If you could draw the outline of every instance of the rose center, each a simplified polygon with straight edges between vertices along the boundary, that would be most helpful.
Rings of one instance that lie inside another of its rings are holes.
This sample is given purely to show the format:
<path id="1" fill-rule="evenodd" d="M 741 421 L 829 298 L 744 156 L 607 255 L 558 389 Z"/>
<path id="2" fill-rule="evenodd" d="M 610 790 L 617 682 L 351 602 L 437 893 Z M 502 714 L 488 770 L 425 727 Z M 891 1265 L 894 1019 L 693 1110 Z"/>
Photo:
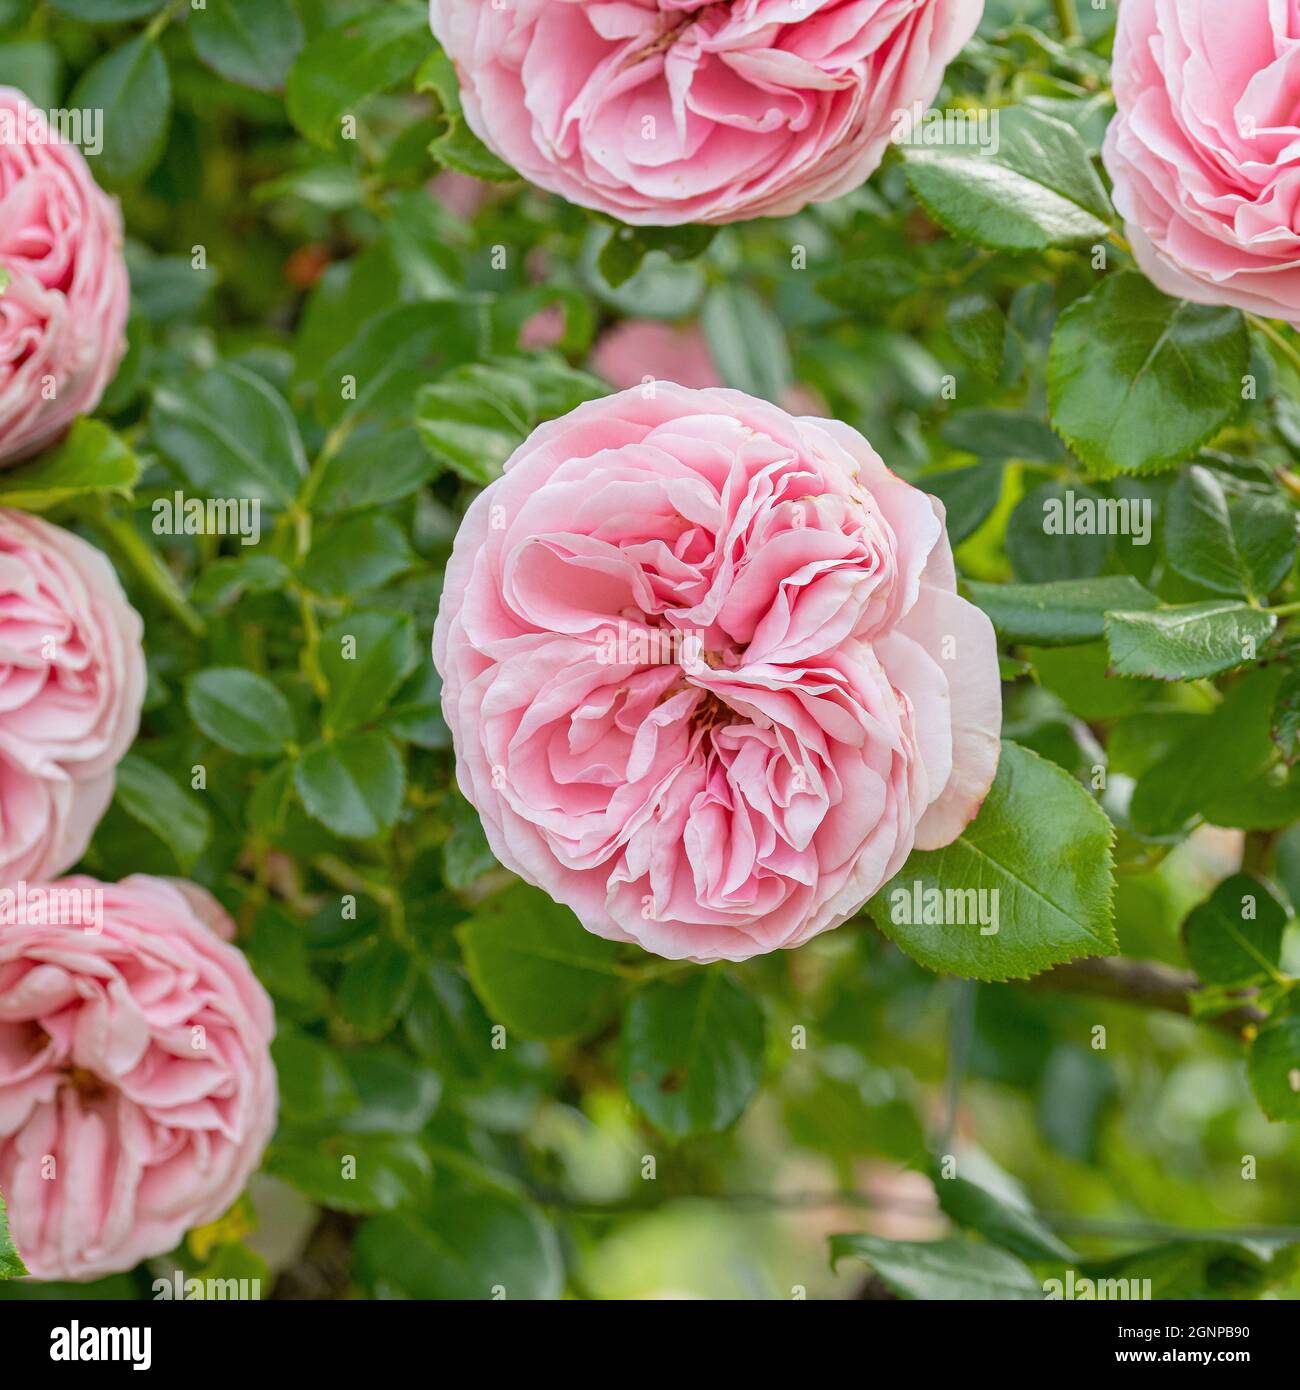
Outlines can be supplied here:
<path id="1" fill-rule="evenodd" d="M 106 1099 L 109 1093 L 108 1087 L 96 1074 L 85 1068 L 73 1066 L 66 1071 L 67 1083 L 77 1094 L 83 1105 L 89 1105 Z"/>

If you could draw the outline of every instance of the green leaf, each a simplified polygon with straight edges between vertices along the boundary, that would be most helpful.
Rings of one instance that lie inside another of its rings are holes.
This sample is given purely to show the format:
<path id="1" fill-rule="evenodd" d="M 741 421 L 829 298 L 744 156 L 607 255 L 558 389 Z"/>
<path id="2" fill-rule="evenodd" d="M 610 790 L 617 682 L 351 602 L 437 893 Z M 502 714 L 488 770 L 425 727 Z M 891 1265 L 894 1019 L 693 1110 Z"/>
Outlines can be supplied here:
<path id="1" fill-rule="evenodd" d="M 400 813 L 405 787 L 405 772 L 400 754 L 389 738 L 377 733 L 363 733 L 309 748 L 295 770 L 295 784 L 306 811 L 338 836 L 353 839 L 370 839 L 391 829 Z"/>
<path id="2" fill-rule="evenodd" d="M 241 668 L 211 668 L 195 673 L 187 685 L 186 707 L 195 724 L 214 742 L 238 754 L 252 758 L 280 756 L 293 739 L 295 731 L 292 711 L 283 694 L 265 677 Z"/>
<path id="3" fill-rule="evenodd" d="M 1261 1108 L 1269 1119 L 1276 1122 L 1300 1122 L 1300 1014 L 1286 1013 L 1266 1024 L 1252 1044 L 1248 1060 L 1248 1071 L 1251 1087 Z"/>
<path id="4" fill-rule="evenodd" d="M 362 418 L 409 424 L 412 398 L 419 387 L 451 365 L 479 357 L 487 322 L 484 302 L 476 299 L 403 304 L 381 312 L 366 321 L 360 332 L 352 332 L 316 376 L 318 414 L 324 424 L 333 428 L 346 420 L 351 428 Z"/>
<path id="5" fill-rule="evenodd" d="M 135 183 L 151 171 L 161 158 L 167 141 L 172 111 L 172 91 L 168 67 L 155 39 L 143 32 L 98 59 L 82 76 L 69 101 L 70 108 L 102 111 L 103 149 L 92 161 L 96 179 L 112 187 Z"/>
<path id="6" fill-rule="evenodd" d="M 80 416 L 61 444 L 30 463 L 8 471 L 0 477 L 0 506 L 41 513 L 62 502 L 88 494 L 110 493 L 129 498 L 139 477 L 141 465 L 137 456 L 113 430 L 100 421 Z"/>
<path id="7" fill-rule="evenodd" d="M 343 1057 L 358 1096 L 358 1104 L 337 1120 L 339 1128 L 349 1133 L 420 1135 L 437 1109 L 442 1093 L 441 1077 L 426 1064 L 393 1047 L 381 1046 L 348 1051 Z"/>
<path id="8" fill-rule="evenodd" d="M 1065 452 L 1056 436 L 1038 415 L 1022 411 L 998 409 L 972 409 L 955 412 L 944 419 L 940 427 L 941 439 L 953 448 L 984 458 L 1005 461 L 1016 459 L 1052 464 L 1063 462 Z"/>
<path id="9" fill-rule="evenodd" d="M 1269 737 L 1269 717 L 1283 673 L 1279 666 L 1254 670 L 1229 688 L 1221 704 L 1210 714 L 1190 720 L 1190 730 L 1140 776 L 1129 807 L 1130 820 L 1141 833 L 1155 836 L 1173 834 L 1196 813 L 1205 813 L 1221 795 L 1262 772 L 1277 755 Z"/>
<path id="10" fill-rule="evenodd" d="M 999 136 L 996 151 L 986 153 L 977 145 L 904 146 L 905 169 L 912 189 L 930 214 L 950 231 L 980 246 L 1009 251 L 1033 251 L 1090 244 L 1107 239 L 1111 212 L 1109 200 L 1079 135 L 1061 120 L 1023 106 L 999 110 Z"/>
<path id="11" fill-rule="evenodd" d="M 945 506 L 948 536 L 952 545 L 956 546 L 978 529 L 993 511 L 1001 496 L 1003 477 L 1003 465 L 997 462 L 985 462 L 968 467 L 923 474 L 916 481 L 917 485 L 939 499 Z"/>
<path id="12" fill-rule="evenodd" d="M 357 1105 L 358 1098 L 355 1087 L 338 1051 L 299 1029 L 281 1025 L 271 1046 L 271 1052 L 278 1076 L 281 1111 L 284 1119 L 292 1123 L 309 1123 L 335 1119 Z"/>
<path id="13" fill-rule="evenodd" d="M 426 13 L 414 7 L 391 4 L 314 36 L 298 56 L 288 74 L 286 85 L 287 110 L 293 123 L 306 137 L 329 149 L 342 145 L 343 117 L 357 115 L 359 106 L 370 97 L 388 90 L 413 74 L 432 46 Z"/>
<path id="14" fill-rule="evenodd" d="M 1202 981 L 1209 985 L 1236 986 L 1246 985 L 1276 974 L 1281 952 L 1282 938 L 1289 914 L 1267 883 L 1250 875 L 1239 872 L 1221 882 L 1208 900 L 1195 907 L 1184 921 L 1182 931 L 1189 962 Z"/>
<path id="15" fill-rule="evenodd" d="M 1114 669 L 1120 675 L 1165 680 L 1186 680 L 1213 676 L 1256 660 L 1258 647 L 1272 634 L 1278 624 L 1276 615 L 1231 600 L 1216 600 L 1142 612 L 1107 612 L 1104 629 Z"/>
<path id="16" fill-rule="evenodd" d="M 846 1234 L 830 1237 L 832 1267 L 845 1258 L 859 1258 L 872 1268 L 885 1285 L 900 1298 L 933 1301 L 970 1300 L 1038 1300 L 1044 1298 L 1043 1286 L 1020 1259 L 996 1247 L 962 1239 L 949 1239 L 931 1242 L 893 1241 L 874 1236 Z"/>
<path id="17" fill-rule="evenodd" d="M 11 1239 L 3 1197 L 0 1195 L 0 1280 L 24 1277 L 27 1271 Z"/>
<path id="18" fill-rule="evenodd" d="M 490 848 L 478 813 L 472 805 L 459 795 L 453 795 L 450 800 L 450 833 L 443 846 L 443 878 L 448 887 L 458 893 L 467 893 L 482 876 L 500 867 Z"/>
<path id="19" fill-rule="evenodd" d="M 330 689 L 324 708 L 324 726 L 326 733 L 344 733 L 372 722 L 386 707 L 390 699 L 418 661 L 414 624 L 408 614 L 371 611 L 353 613 L 333 624 L 321 637 L 321 665 Z"/>
<path id="20" fill-rule="evenodd" d="M 723 1131 L 736 1120 L 756 1094 L 762 1074 L 764 1043 L 763 1011 L 754 999 L 719 968 L 694 972 L 682 982 L 659 981 L 638 992 L 629 1003 L 624 1018 L 621 1076 L 629 1095 L 656 1128 L 673 1139 Z"/>
<path id="21" fill-rule="evenodd" d="M 1249 494 L 1230 503 L 1218 474 L 1196 464 L 1181 474 L 1170 493 L 1166 513 L 1166 552 L 1171 566 L 1186 578 L 1220 593 L 1263 600 L 1282 581 L 1294 561 L 1297 543 L 1295 510 L 1279 496 Z"/>
<path id="22" fill-rule="evenodd" d="M 197 795 L 182 788 L 157 766 L 136 754 L 127 754 L 117 766 L 115 799 L 120 807 L 159 838 L 171 851 L 182 872 L 188 872 L 205 849 L 211 836 L 211 818 L 207 807 Z"/>
<path id="23" fill-rule="evenodd" d="M 348 517 L 322 530 L 314 539 L 313 549 L 302 569 L 302 581 L 308 589 L 325 596 L 357 595 L 381 588 L 394 578 L 414 567 L 418 560 L 401 526 L 388 515 L 373 513 Z"/>
<path id="24" fill-rule="evenodd" d="M 520 176 L 511 166 L 503 161 L 478 138 L 465 122 L 456 73 L 450 58 L 441 50 L 435 50 L 421 65 L 413 81 L 416 91 L 432 93 L 439 105 L 443 130 L 429 145 L 429 154 L 445 167 L 484 180 L 499 182 L 517 181 Z"/>
<path id="25" fill-rule="evenodd" d="M 945 1178 L 935 1171 L 932 1178 L 941 1209 L 958 1225 L 976 1232 L 992 1243 L 1027 1261 L 1077 1261 L 1078 1256 L 1066 1245 L 1030 1210 L 1017 1206 L 973 1183 L 959 1177 Z"/>
<path id="26" fill-rule="evenodd" d="M 137 19 L 154 13 L 162 7 L 164 0 L 48 0 L 54 10 L 71 18 L 94 24 L 112 24 Z"/>
<path id="27" fill-rule="evenodd" d="M 278 1137 L 266 1154 L 264 1168 L 329 1209 L 362 1215 L 390 1211 L 419 1202 L 429 1190 L 433 1165 L 417 1140 L 406 1136 L 349 1134 L 322 1138 L 289 1135 Z"/>
<path id="28" fill-rule="evenodd" d="M 150 428 L 160 450 L 170 458 L 193 489 L 208 496 L 257 499 L 271 508 L 290 506 L 307 471 L 306 458 L 296 425 L 283 398 L 261 377 L 236 364 L 222 363 L 175 383 L 160 383 L 155 392 Z"/>
<path id="29" fill-rule="evenodd" d="M 1082 957 L 1115 954 L 1117 945 L 1112 918 L 1113 877 L 1110 820 L 1083 787 L 1060 768 L 1019 745 L 1004 741 L 997 777 L 977 818 L 947 848 L 913 852 L 903 869 L 867 906 L 879 929 L 928 969 L 970 978 L 998 980 L 1026 978 L 1056 964 Z"/>
<path id="30" fill-rule="evenodd" d="M 700 322 L 712 357 L 725 384 L 765 400 L 778 401 L 792 383 L 792 369 L 784 329 L 769 306 L 748 286 L 723 284 L 710 289 L 701 310 Z"/>
<path id="31" fill-rule="evenodd" d="M 1081 1274 L 1094 1282 L 1093 1296 L 1101 1299 L 1103 1281 L 1129 1280 L 1128 1289 L 1142 1288 L 1142 1297 L 1157 1300 L 1202 1300 L 1253 1299 L 1293 1276 L 1295 1267 L 1295 1245 L 1270 1250 L 1262 1241 L 1177 1240 L 1165 1245 L 1139 1250 L 1104 1261 L 1090 1261 L 1082 1266 Z M 1083 1296 L 1075 1279 L 1075 1298 Z"/>
<path id="32" fill-rule="evenodd" d="M 1293 765 L 1300 754 L 1300 669 L 1290 669 L 1278 689 L 1270 721 L 1270 735 L 1288 766 Z"/>
<path id="33" fill-rule="evenodd" d="M 1058 319 L 1049 358 L 1049 401 L 1054 425 L 1076 454 L 1099 476 L 1156 472 L 1180 463 L 1232 421 L 1242 406 L 1242 380 L 1249 367 L 1250 343 L 1243 316 L 1235 309 L 1192 304 L 1166 297 L 1135 271 L 1109 275 L 1096 290 L 1069 307 Z"/>
<path id="34" fill-rule="evenodd" d="M 1105 614 L 1118 610 L 1129 612 L 1156 608 L 1159 601 L 1130 576 L 1110 576 L 1097 578 L 1057 581 L 1040 584 L 997 584 L 973 582 L 968 585 L 971 597 L 989 616 L 1003 640 L 1049 647 L 1078 645 L 1095 641 L 1105 635 Z"/>
<path id="35" fill-rule="evenodd" d="M 405 1031 L 417 1053 L 441 1067 L 466 1077 L 480 1076 L 492 1063 L 491 1022 L 462 972 L 446 964 L 431 961 L 423 970 L 415 985 L 409 1007 L 404 1018 Z"/>
<path id="36" fill-rule="evenodd" d="M 1005 547 L 1017 580 L 1028 582 L 1051 582 L 1099 577 L 1106 568 L 1115 540 L 1111 534 L 1071 533 L 1068 527 L 1080 510 L 1094 518 L 1103 515 L 1096 509 L 1105 503 L 1102 495 L 1085 486 L 1052 480 L 1027 491 L 1012 513 L 1005 537 Z M 1050 517 L 1055 529 L 1047 530 Z"/>
<path id="37" fill-rule="evenodd" d="M 618 226 L 605 241 L 597 258 L 598 268 L 607 285 L 616 290 L 638 272 L 646 256 L 657 250 L 675 261 L 688 261 L 696 259 L 708 249 L 716 234 L 718 228 L 686 224 L 672 227 L 642 227 Z"/>
<path id="38" fill-rule="evenodd" d="M 293 0 L 214 0 L 211 4 L 190 14 L 188 30 L 196 52 L 202 61 L 228 80 L 263 91 L 279 90 L 304 43 L 303 27 Z"/>
<path id="39" fill-rule="evenodd" d="M 393 941 L 380 938 L 371 941 L 345 965 L 337 989 L 338 1007 L 345 1021 L 363 1038 L 378 1038 L 389 1031 L 408 1003 L 415 978 L 415 963 L 406 950 Z"/>
<path id="40" fill-rule="evenodd" d="M 544 1039 L 584 1036 L 610 1016 L 622 984 L 616 963 L 620 947 L 584 930 L 569 909 L 552 901 L 541 891 L 518 884 L 480 904 L 472 918 L 457 929 L 472 982 L 494 1019 L 522 1037 Z"/>
<path id="41" fill-rule="evenodd" d="M 496 1194 L 456 1193 L 434 1201 L 424 1222 L 409 1214 L 382 1216 L 366 1222 L 357 1232 L 355 1246 L 358 1276 L 378 1291 L 421 1300 L 518 1299 L 557 1299 L 564 1289 L 563 1263 L 555 1233 L 534 1207 Z"/>
<path id="42" fill-rule="evenodd" d="M 427 450 L 467 480 L 482 486 L 499 476 L 506 461 L 540 422 L 566 414 L 584 402 L 607 394 L 607 387 L 596 378 L 558 363 L 499 358 L 492 362 L 454 368 L 441 382 L 422 388 L 416 399 L 416 428 Z"/>
<path id="43" fill-rule="evenodd" d="M 995 379 L 1000 373 L 1005 356 L 1007 327 L 1005 314 L 995 300 L 983 293 L 977 292 L 950 298 L 945 315 L 946 325 L 951 338 L 961 353 L 987 376 Z"/>

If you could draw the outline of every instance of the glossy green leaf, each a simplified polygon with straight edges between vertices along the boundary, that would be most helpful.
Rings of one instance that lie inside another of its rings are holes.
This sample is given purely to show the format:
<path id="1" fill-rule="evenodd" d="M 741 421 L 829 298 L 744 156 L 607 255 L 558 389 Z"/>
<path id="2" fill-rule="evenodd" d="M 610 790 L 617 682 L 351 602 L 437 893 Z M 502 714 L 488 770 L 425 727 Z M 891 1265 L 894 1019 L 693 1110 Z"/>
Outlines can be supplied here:
<path id="1" fill-rule="evenodd" d="M 1193 304 L 1166 297 L 1135 271 L 1108 275 L 1098 288 L 1062 313 L 1053 336 L 1049 366 L 1049 398 L 1053 423 L 1072 450 L 1099 476 L 1156 472 L 1180 463 L 1232 421 L 1242 406 L 1243 379 L 1249 367 L 1250 340 L 1242 315 L 1234 309 Z"/>
<path id="2" fill-rule="evenodd" d="M 761 1078 L 764 1046 L 763 1011 L 752 997 L 718 967 L 694 972 L 682 982 L 659 981 L 638 992 L 628 1004 L 624 1019 L 621 1070 L 623 1082 L 634 1102 L 661 1132 L 673 1138 L 721 1131 L 732 1124 L 755 1096 Z"/>
<path id="3" fill-rule="evenodd" d="M 584 930 L 570 911 L 538 891 L 518 884 L 482 903 L 458 932 L 472 982 L 494 1020 L 525 1038 L 560 1038 L 586 1035 L 608 1017 L 620 993 L 621 979 L 616 963 L 619 947 Z"/>
<path id="4" fill-rule="evenodd" d="M 195 724 L 213 741 L 234 752 L 249 757 L 273 757 L 281 755 L 294 737 L 293 715 L 288 702 L 280 691 L 265 677 L 241 668 L 209 668 L 195 674 L 187 685 L 186 707 Z"/>
<path id="5" fill-rule="evenodd" d="M 1112 824 L 1080 784 L 1053 764 L 1014 743 L 1004 742 L 996 780 L 975 820 L 947 848 L 914 852 L 898 875 L 872 899 L 867 908 L 879 929 L 928 969 L 984 980 L 1024 979 L 1055 964 L 1086 956 L 1114 954 L 1117 946 L 1112 917 Z"/>

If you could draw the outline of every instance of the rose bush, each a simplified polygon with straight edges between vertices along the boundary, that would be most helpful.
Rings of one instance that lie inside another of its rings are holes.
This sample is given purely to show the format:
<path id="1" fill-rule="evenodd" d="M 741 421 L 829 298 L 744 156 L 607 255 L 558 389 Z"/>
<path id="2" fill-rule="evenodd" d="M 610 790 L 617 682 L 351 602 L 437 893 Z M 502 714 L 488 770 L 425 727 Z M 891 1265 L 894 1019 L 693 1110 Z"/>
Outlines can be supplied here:
<path id="1" fill-rule="evenodd" d="M 949 843 L 976 814 L 996 770 L 1001 710 L 994 635 L 984 614 L 957 596 L 941 506 L 888 471 L 861 435 L 835 422 L 796 418 L 750 396 L 657 384 L 592 403 L 536 431 L 468 512 L 449 566 L 434 643 L 462 789 L 479 810 L 496 858 L 573 909 L 588 930 L 674 958 L 735 960 L 802 942 L 850 917 L 902 864 L 915 843 L 930 849 Z"/>
<path id="2" fill-rule="evenodd" d="M 235 926 L 213 899 L 197 886 L 139 875 L 108 885 L 78 875 L 49 884 L 26 884 L 22 900 L 30 919 L 33 902 L 75 893 L 96 906 L 75 922 L 21 922 L 11 901 L 0 934 L 0 1188 L 8 1197 L 13 1237 L 30 1271 L 41 1279 L 87 1280 L 171 1250 L 186 1230 L 216 1219 L 233 1203 L 259 1160 L 276 1121 L 276 1083 L 268 1049 L 275 1028 L 271 1003 L 240 952 L 229 944 Z"/>
<path id="3" fill-rule="evenodd" d="M 969 39 L 983 10 L 983 0 L 817 0 L 804 4 L 765 0 L 720 4 L 694 0 L 655 0 L 629 4 L 536 0 L 500 7 L 471 0 L 430 0 L 433 30 L 457 65 L 467 117 L 476 134 L 528 179 L 573 201 L 633 224 L 721 223 L 762 216 L 783 216 L 857 188 L 878 165 L 903 110 L 932 101 L 948 63 Z"/>
<path id="4" fill-rule="evenodd" d="M 83 143 L 94 182 L 121 203 L 131 286 L 126 351 L 96 406 L 0 475 L 0 1301 L 221 1290 L 280 1299 L 756 1298 L 1047 1294 L 1063 1272 L 1152 1281 L 1153 1297 L 1295 1298 L 1299 1155 L 1300 653 L 1300 347 L 1269 251 L 1285 247 L 1293 6 L 1003 0 L 968 6 L 920 1 L 437 5 L 417 0 L 0 0 L 0 79 Z M 56 234 L 78 225 L 50 171 L 0 191 L 8 234 L 61 285 Z M 1261 266 L 1188 281 L 1186 294 L 1248 290 L 1253 312 L 1163 294 L 1197 216 Z M 0 315 L 38 366 L 32 288 L 1 255 Z M 49 914 L 53 893 L 104 891 L 103 932 Z M 912 138 L 882 145 L 910 93 Z M 12 146 L 8 170 L 66 156 Z M 1141 239 L 1154 189 L 1174 207 Z M 1102 157 L 1133 148 L 1135 175 Z"/>
<path id="5" fill-rule="evenodd" d="M 46 116 L 14 88 L 0 88 L 0 265 L 7 278 L 0 304 L 0 465 L 11 464 L 39 450 L 60 436 L 76 416 L 95 409 L 126 348 L 125 330 L 129 301 L 121 217 L 116 203 L 98 187 L 78 147 L 62 142 L 51 129 Z"/>
<path id="6" fill-rule="evenodd" d="M 65 871 L 81 857 L 113 794 L 115 768 L 137 733 L 146 680 L 141 623 L 104 555 L 74 534 L 25 513 L 0 509 L 0 770 L 0 885 L 29 877 L 47 878 Z"/>
<path id="7" fill-rule="evenodd" d="M 1142 270 L 1166 293 L 1200 303 L 1225 304 L 1294 322 L 1300 320 L 1300 174 L 1295 152 L 1300 138 L 1300 113 L 1296 100 L 1300 15 L 1294 5 L 1245 0 L 1228 7 L 1213 0 L 1126 0 L 1119 13 L 1113 71 L 1118 114 L 1107 135 L 1104 161 L 1115 183 L 1115 200 Z"/>

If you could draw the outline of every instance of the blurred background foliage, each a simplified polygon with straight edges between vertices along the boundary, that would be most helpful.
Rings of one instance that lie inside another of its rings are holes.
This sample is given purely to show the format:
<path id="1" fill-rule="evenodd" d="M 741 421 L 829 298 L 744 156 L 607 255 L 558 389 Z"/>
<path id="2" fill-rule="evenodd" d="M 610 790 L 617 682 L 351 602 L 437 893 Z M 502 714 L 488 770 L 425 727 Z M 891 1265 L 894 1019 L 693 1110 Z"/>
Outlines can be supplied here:
<path id="1" fill-rule="evenodd" d="M 680 967 L 598 941 L 496 865 L 455 782 L 428 641 L 458 514 L 531 428 L 612 384 L 610 332 L 646 319 L 671 326 L 671 355 L 731 385 L 857 426 L 896 471 L 943 496 L 967 578 L 1027 583 L 1129 572 L 1177 597 L 1159 541 L 1169 475 L 1088 484 L 1154 501 L 1157 539 L 1146 552 L 1116 538 L 1042 538 L 1043 490 L 1083 486 L 1084 471 L 1048 425 L 1047 349 L 1058 312 L 1097 284 L 1086 250 L 999 255 L 948 235 L 915 199 L 897 154 L 856 194 L 793 218 L 661 239 L 633 236 L 517 182 L 466 132 L 421 4 L 350 0 L 0 0 L 0 78 L 44 106 L 103 106 L 109 123 L 94 173 L 123 200 L 133 289 L 129 353 L 100 412 L 65 445 L 77 484 L 51 491 L 40 460 L 21 476 L 29 504 L 95 537 L 113 556 L 146 623 L 150 686 L 143 729 L 85 865 L 100 877 L 184 873 L 219 894 L 278 1010 L 282 1125 L 246 1200 L 172 1256 L 76 1293 L 145 1298 L 159 1269 L 264 1279 L 264 1292 L 292 1295 L 787 1298 L 935 1292 L 867 1243 L 880 1279 L 852 1260 L 830 1267 L 827 1237 L 849 1231 L 900 1242 L 981 1233 L 1048 1277 L 1065 1269 L 1137 1273 L 1164 1295 L 1290 1296 L 1300 1288 L 1290 1255 L 1300 1171 L 1296 1131 L 1261 1114 L 1234 1037 L 1172 1013 L 1012 984 L 979 984 L 931 975 L 859 920 L 800 949 L 729 968 Z M 1086 783 L 1098 763 L 1131 784 L 1217 703 L 1212 687 L 1107 679 L 1103 644 L 1009 654 L 1006 732 Z M 1063 46 L 1051 0 L 990 0 L 979 36 L 949 74 L 948 105 L 1028 105 L 1069 123 L 1095 157 L 1111 111 L 1106 55 L 1114 9 L 1080 8 L 1087 45 Z M 1187 970 L 1182 921 L 1242 859 L 1241 829 L 1138 835 L 1120 814 L 1115 922 L 1124 954 Z M 1290 381 L 1255 342 L 1263 390 L 1215 444 L 1245 481 L 1286 449 Z M 262 499 L 262 542 L 153 534 L 152 504 L 176 491 Z M 1300 837 L 1269 829 L 1275 886 L 1287 922 L 1300 898 Z M 359 673 L 335 658 L 343 633 L 365 634 Z M 7 1284 L 4 1297 L 40 1297 L 58 1287 Z M 934 1173 L 947 1154 L 971 1190 Z"/>

